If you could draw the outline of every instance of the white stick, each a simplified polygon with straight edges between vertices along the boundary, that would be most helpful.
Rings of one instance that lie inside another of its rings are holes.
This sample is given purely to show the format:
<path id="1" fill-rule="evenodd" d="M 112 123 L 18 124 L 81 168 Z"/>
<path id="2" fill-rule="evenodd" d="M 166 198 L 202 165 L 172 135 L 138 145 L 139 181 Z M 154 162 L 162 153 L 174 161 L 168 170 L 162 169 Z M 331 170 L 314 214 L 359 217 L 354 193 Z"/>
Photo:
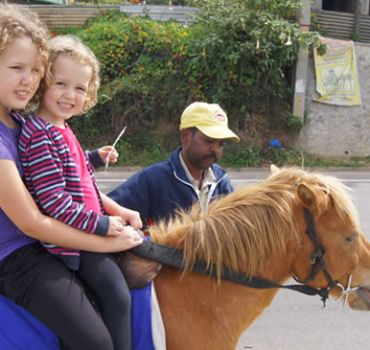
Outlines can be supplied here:
<path id="1" fill-rule="evenodd" d="M 106 171 L 109 165 L 109 159 L 114 149 L 114 148 L 120 139 L 123 135 L 127 127 L 126 125 L 121 131 L 116 139 L 112 145 L 112 149 L 111 150 L 108 154 L 105 160 L 105 171 Z"/>

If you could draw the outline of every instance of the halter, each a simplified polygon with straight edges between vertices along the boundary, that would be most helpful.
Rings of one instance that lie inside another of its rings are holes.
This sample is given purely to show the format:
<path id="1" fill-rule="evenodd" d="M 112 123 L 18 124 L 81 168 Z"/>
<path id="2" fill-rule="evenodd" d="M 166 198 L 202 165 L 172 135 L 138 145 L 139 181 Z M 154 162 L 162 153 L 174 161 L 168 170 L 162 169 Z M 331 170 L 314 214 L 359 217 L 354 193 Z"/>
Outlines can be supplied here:
<path id="1" fill-rule="evenodd" d="M 330 291 L 338 286 L 342 291 L 341 296 L 338 298 L 344 297 L 344 306 L 347 301 L 348 297 L 350 293 L 358 289 L 360 287 L 351 287 L 352 279 L 352 275 L 349 275 L 347 281 L 347 287 L 345 287 L 340 283 L 338 281 L 334 281 L 331 275 L 327 269 L 327 266 L 324 259 L 325 249 L 317 237 L 316 230 L 312 213 L 306 208 L 304 208 L 304 217 L 307 225 L 306 232 L 314 246 L 314 250 L 311 256 L 311 263 L 312 267 L 309 275 L 304 281 L 300 281 L 298 277 L 294 276 L 293 277 L 297 282 L 302 284 L 306 286 L 308 282 L 313 281 L 320 270 L 322 271 L 326 280 L 328 284 L 326 288 L 320 288 L 320 295 L 325 307 L 325 303 L 329 296 Z"/>
<path id="2" fill-rule="evenodd" d="M 308 282 L 313 281 L 320 270 L 323 272 L 325 278 L 328 283 L 327 288 L 321 288 L 322 294 L 322 298 L 324 305 L 328 297 L 331 290 L 338 286 L 338 282 L 334 281 L 331 275 L 328 271 L 324 258 L 325 253 L 325 249 L 319 240 L 318 240 L 314 221 L 312 213 L 306 208 L 304 208 L 304 217 L 307 225 L 306 232 L 308 236 L 313 244 L 314 250 L 311 256 L 311 270 L 308 277 L 301 282 L 297 276 L 292 277 L 299 283 L 306 285 Z"/>
<path id="3" fill-rule="evenodd" d="M 317 237 L 314 221 L 311 212 L 305 208 L 304 211 L 304 217 L 307 225 L 306 232 L 314 246 L 314 250 L 311 256 L 311 270 L 309 275 L 304 281 L 300 281 L 298 277 L 292 277 L 300 284 L 288 285 L 284 285 L 262 278 L 254 276 L 249 276 L 226 267 L 224 267 L 221 273 L 221 278 L 225 280 L 253 288 L 262 289 L 275 288 L 288 289 L 303 293 L 307 295 L 320 295 L 324 307 L 331 290 L 338 287 L 343 291 L 340 297 L 344 297 L 344 303 L 346 303 L 350 292 L 357 290 L 359 287 L 351 288 L 352 275 L 349 275 L 347 282 L 347 287 L 334 280 L 328 270 L 324 259 L 325 249 Z M 159 262 L 180 270 L 184 270 L 184 256 L 183 251 L 147 240 L 145 240 L 141 245 L 131 249 L 132 252 L 142 257 Z M 216 278 L 217 276 L 214 267 L 203 261 L 196 260 L 191 271 Z M 307 283 L 314 280 L 320 270 L 322 271 L 327 281 L 327 287 L 323 288 L 316 288 L 309 285 Z"/>

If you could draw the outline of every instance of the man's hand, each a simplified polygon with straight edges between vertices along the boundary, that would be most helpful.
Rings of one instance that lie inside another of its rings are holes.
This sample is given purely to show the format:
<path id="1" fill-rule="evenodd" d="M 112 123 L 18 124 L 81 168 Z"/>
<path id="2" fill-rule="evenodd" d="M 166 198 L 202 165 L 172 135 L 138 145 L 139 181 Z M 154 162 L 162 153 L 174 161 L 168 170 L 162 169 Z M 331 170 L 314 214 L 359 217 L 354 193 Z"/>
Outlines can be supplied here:
<path id="1" fill-rule="evenodd" d="M 119 154 L 118 153 L 115 148 L 109 145 L 105 146 L 104 146 L 98 149 L 98 153 L 100 157 L 104 163 L 112 164 L 117 162 Z"/>
<path id="2" fill-rule="evenodd" d="M 121 209 L 117 214 L 120 216 L 124 223 L 125 223 L 132 226 L 134 229 L 138 229 L 142 228 L 142 223 L 139 212 L 132 210 L 127 208 L 121 207 Z"/>

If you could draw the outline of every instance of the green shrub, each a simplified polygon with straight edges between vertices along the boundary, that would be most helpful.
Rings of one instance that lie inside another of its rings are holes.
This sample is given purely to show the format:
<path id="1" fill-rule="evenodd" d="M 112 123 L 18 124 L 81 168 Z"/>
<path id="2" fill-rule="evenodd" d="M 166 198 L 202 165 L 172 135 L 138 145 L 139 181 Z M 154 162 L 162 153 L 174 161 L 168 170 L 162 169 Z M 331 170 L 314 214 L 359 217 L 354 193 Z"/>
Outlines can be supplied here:
<path id="1" fill-rule="evenodd" d="M 236 167 L 240 168 L 245 167 L 253 167 L 261 165 L 261 148 L 257 145 L 235 144 L 228 144 L 225 148 L 223 156 L 220 160 L 220 165 L 227 167 Z"/>
<path id="2" fill-rule="evenodd" d="M 193 37 L 191 42 L 188 46 L 189 63 L 187 72 L 198 86 L 199 90 L 205 94 L 210 100 L 217 101 L 223 105 L 235 119 L 244 119 L 246 115 L 242 111 L 252 114 L 256 112 L 271 114 L 271 118 L 279 118 L 276 107 L 280 105 L 282 99 L 288 98 L 291 91 L 289 78 L 290 70 L 296 60 L 300 49 L 314 44 L 318 46 L 318 37 L 316 33 L 302 33 L 299 29 L 297 22 L 297 14 L 302 2 L 298 0 L 279 1 L 231 0 L 194 0 L 193 3 L 201 8 L 199 18 L 191 33 Z"/>
<path id="3" fill-rule="evenodd" d="M 133 157 L 131 153 L 138 152 L 143 162 L 149 162 L 166 156 L 170 150 L 178 144 L 178 121 L 183 110 L 191 101 L 198 100 L 218 103 L 227 111 L 231 128 L 240 133 L 253 132 L 259 135 L 264 129 L 278 131 L 279 127 L 295 132 L 301 127 L 295 118 L 287 113 L 285 106 L 289 108 L 290 88 L 289 73 L 295 62 L 299 48 L 315 44 L 317 37 L 315 33 L 301 33 L 294 17 L 301 3 L 297 0 L 284 1 L 284 6 L 278 1 L 203 0 L 194 2 L 201 7 L 202 13 L 195 24 L 189 27 L 175 22 L 157 22 L 144 17 L 129 17 L 118 11 L 111 11 L 90 21 L 81 29 L 63 29 L 58 32 L 77 34 L 94 51 L 101 64 L 102 83 L 97 106 L 84 117 L 71 119 L 74 129 L 85 146 L 91 147 L 111 142 L 125 124 L 129 128 L 121 146 L 124 162 L 136 162 L 139 157 Z M 265 161 L 259 145 L 238 145 L 235 152 L 226 152 L 223 162 L 240 166 L 255 166 Z M 136 146 L 134 136 L 145 135 L 152 143 L 142 148 Z M 284 153 L 278 153 L 272 157 L 284 159 Z"/>
<path id="4" fill-rule="evenodd" d="M 282 166 L 288 163 L 292 165 L 300 165 L 301 161 L 301 154 L 297 151 L 290 149 L 280 148 L 276 148 L 278 149 L 269 149 L 264 155 L 264 159 L 265 163 L 269 164 L 273 164 L 278 166 Z"/>
<path id="5" fill-rule="evenodd" d="M 295 132 L 299 132 L 301 129 L 303 125 L 303 122 L 301 118 L 294 115 L 290 113 L 287 118 L 287 129 L 290 131 Z"/>
<path id="6" fill-rule="evenodd" d="M 162 74 L 164 70 L 168 75 L 173 67 L 172 61 L 181 49 L 183 38 L 187 36 L 188 29 L 185 27 L 173 22 L 158 22 L 142 17 L 128 17 L 124 14 L 117 11 L 112 11 L 91 21 L 86 28 L 81 31 L 79 35 L 90 48 L 94 51 L 100 62 L 104 81 L 110 81 L 119 77 L 130 74 L 139 74 L 138 78 L 146 75 L 155 77 Z"/>
<path id="7" fill-rule="evenodd" d="M 163 148 L 151 135 L 145 135 L 137 133 L 131 135 L 122 141 L 118 143 L 117 149 L 120 155 L 120 165 L 134 165 L 145 166 L 165 159 L 168 157 L 168 153 Z"/>

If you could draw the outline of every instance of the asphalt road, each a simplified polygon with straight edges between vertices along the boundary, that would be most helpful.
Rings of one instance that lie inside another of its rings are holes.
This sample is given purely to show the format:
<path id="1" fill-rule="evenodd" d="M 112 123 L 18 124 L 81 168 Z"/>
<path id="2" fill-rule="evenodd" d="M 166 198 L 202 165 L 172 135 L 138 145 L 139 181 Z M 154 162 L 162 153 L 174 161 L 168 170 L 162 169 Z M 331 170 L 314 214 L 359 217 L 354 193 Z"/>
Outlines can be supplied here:
<path id="1" fill-rule="evenodd" d="M 240 338 L 237 350 L 251 349 L 257 350 L 370 350 L 370 312 L 364 312 L 354 311 L 343 305 L 338 301 L 329 301 L 324 309 L 319 297 L 306 296 L 296 292 L 283 290 L 278 292 L 272 304 Z M 330 169 L 319 171 L 341 178 L 353 191 L 354 198 L 359 212 L 362 229 L 370 240 L 370 217 L 369 213 L 370 187 L 370 169 L 355 170 L 347 170 Z M 102 191 L 106 192 L 115 187 L 133 172 L 122 169 L 111 168 L 106 172 L 98 172 L 97 176 L 99 185 Z M 245 169 L 240 171 L 229 171 L 232 182 L 236 187 L 257 181 L 267 176 L 269 169 Z"/>

